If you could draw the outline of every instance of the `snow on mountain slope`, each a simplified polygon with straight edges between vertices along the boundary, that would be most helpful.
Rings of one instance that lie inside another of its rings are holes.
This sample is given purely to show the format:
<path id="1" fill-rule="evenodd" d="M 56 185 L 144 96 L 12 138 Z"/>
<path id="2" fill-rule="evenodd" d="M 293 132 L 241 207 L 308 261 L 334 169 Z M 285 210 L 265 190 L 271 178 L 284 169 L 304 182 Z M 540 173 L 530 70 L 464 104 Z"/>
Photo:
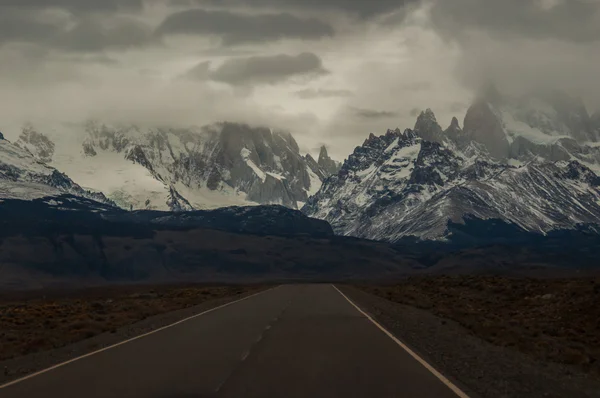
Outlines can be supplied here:
<path id="1" fill-rule="evenodd" d="M 165 204 L 170 193 L 163 183 L 155 179 L 145 167 L 127 160 L 118 153 L 102 152 L 93 157 L 86 157 L 81 153 L 74 154 L 68 151 L 61 151 L 59 147 L 50 164 L 64 171 L 74 179 L 87 188 L 103 192 L 119 206 L 128 209 L 132 207 L 136 209 L 145 208 L 160 208 L 156 204 Z"/>
<path id="2" fill-rule="evenodd" d="M 0 137 L 0 198 L 11 199 L 23 199 L 27 200 L 69 194 L 94 200 L 105 204 L 114 205 L 103 194 L 83 189 L 66 175 L 54 168 L 47 165 L 35 158 L 29 149 L 24 149 Z"/>
<path id="3" fill-rule="evenodd" d="M 234 205 L 276 204 L 296 208 L 298 202 L 305 202 L 310 194 L 318 191 L 322 179 L 329 175 L 317 163 L 318 175 L 300 153 L 297 143 L 289 133 L 275 132 L 266 128 L 256 128 L 241 124 L 227 123 L 199 128 L 176 129 L 168 128 L 141 129 L 135 126 L 111 126 L 89 121 L 78 133 L 64 134 L 58 131 L 52 133 L 50 142 L 57 144 L 50 163 L 73 175 L 76 180 L 87 187 L 104 192 L 123 208 L 143 209 L 176 210 L 188 208 L 205 209 Z M 79 143 L 65 142 L 65 136 L 78 137 Z M 325 155 L 328 167 L 336 163 Z"/>
<path id="4" fill-rule="evenodd" d="M 461 222 L 468 215 L 483 219 L 497 218 L 517 224 L 527 230 L 544 233 L 558 228 L 572 228 L 580 223 L 600 223 L 600 178 L 592 171 L 577 161 L 547 162 L 530 162 L 518 168 L 495 160 L 485 150 L 475 146 L 464 152 L 447 145 L 424 140 L 412 130 L 401 132 L 397 129 L 379 137 L 372 135 L 346 161 L 338 174 L 327 179 L 318 193 L 310 199 L 302 209 L 305 214 L 330 221 L 336 233 L 366 238 L 395 241 L 405 236 L 413 235 L 425 239 L 443 239 L 448 236 L 447 221 Z"/>

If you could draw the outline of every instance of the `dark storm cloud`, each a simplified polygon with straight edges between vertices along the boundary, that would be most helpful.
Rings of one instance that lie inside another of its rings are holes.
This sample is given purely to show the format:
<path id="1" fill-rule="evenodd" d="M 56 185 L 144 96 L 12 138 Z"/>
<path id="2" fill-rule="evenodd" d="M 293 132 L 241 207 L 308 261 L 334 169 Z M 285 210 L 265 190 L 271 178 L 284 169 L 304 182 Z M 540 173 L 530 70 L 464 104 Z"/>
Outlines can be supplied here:
<path id="1" fill-rule="evenodd" d="M 514 38 L 557 39 L 576 42 L 587 42 L 600 40 L 600 25 L 598 19 L 600 11 L 600 2 L 593 0 L 460 0 L 443 1 L 439 0 L 434 3 L 431 13 L 433 25 L 441 32 L 443 37 L 460 38 L 471 29 L 484 31 L 499 38 Z"/>
<path id="2" fill-rule="evenodd" d="M 11 42 L 35 44 L 45 48 L 81 52 L 99 52 L 109 49 L 124 49 L 143 46 L 149 44 L 153 41 L 152 30 L 141 23 L 125 17 L 112 17 L 109 21 L 95 18 L 85 18 L 76 23 L 72 28 L 66 30 L 57 23 L 47 22 L 42 19 L 33 17 L 22 13 L 0 14 L 0 45 Z"/>
<path id="3" fill-rule="evenodd" d="M 143 0 L 0 0 L 0 12 L 6 9 L 12 9 L 29 10 L 57 8 L 64 9 L 74 13 L 103 12 L 134 11 L 141 11 L 143 8 Z"/>
<path id="4" fill-rule="evenodd" d="M 329 73 L 323 66 L 320 58 L 313 53 L 302 53 L 295 56 L 282 54 L 270 56 L 258 56 L 229 59 L 215 69 L 211 70 L 209 62 L 202 62 L 187 72 L 183 77 L 195 80 L 211 80 L 237 86 L 260 84 L 276 84 L 297 76 L 314 77 Z"/>
<path id="5" fill-rule="evenodd" d="M 238 13 L 227 11 L 210 11 L 199 9 L 193 9 L 174 13 L 167 17 L 156 30 L 159 35 L 178 34 L 203 35 L 216 35 L 221 37 L 224 45 L 230 45 L 244 43 L 277 40 L 286 38 L 309 39 L 318 39 L 328 36 L 334 36 L 333 28 L 326 23 L 314 18 L 302 18 L 286 13 L 254 15 Z"/>
<path id="6" fill-rule="evenodd" d="M 349 107 L 349 111 L 355 116 L 362 119 L 380 119 L 396 117 L 399 115 L 398 112 L 389 111 L 381 110 L 376 110 L 363 108 Z"/>
<path id="7" fill-rule="evenodd" d="M 348 13 L 358 16 L 362 18 L 367 18 L 399 9 L 407 5 L 415 3 L 419 3 L 420 0 L 171 0 L 171 4 L 178 6 L 193 5 L 222 7 L 235 6 L 241 6 L 251 8 L 261 8 L 303 10 L 314 11 L 332 11 Z"/>
<path id="8" fill-rule="evenodd" d="M 306 89 L 295 92 L 295 95 L 301 99 L 327 98 L 346 97 L 351 97 L 353 94 L 353 92 L 349 90 L 337 89 Z"/>
<path id="9" fill-rule="evenodd" d="M 83 20 L 71 29 L 58 35 L 49 43 L 63 49 L 71 51 L 90 52 L 99 52 L 108 49 L 126 49 L 136 47 L 141 47 L 147 44 L 151 43 L 151 29 L 140 23 L 131 19 L 121 17 L 117 19 L 111 19 L 108 23 L 93 19 Z"/>
<path id="10" fill-rule="evenodd" d="M 49 37 L 53 36 L 60 32 L 61 28 L 58 24 L 42 20 L 26 13 L 18 12 L 11 10 L 0 10 L 0 45 L 7 42 L 35 42 L 44 41 Z"/>

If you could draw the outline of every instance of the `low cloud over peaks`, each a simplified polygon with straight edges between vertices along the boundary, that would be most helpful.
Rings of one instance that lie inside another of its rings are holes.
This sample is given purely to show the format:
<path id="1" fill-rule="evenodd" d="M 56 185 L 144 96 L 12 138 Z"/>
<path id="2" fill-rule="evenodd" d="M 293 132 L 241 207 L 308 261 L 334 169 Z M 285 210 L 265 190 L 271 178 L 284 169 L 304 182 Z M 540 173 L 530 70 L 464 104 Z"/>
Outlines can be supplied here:
<path id="1" fill-rule="evenodd" d="M 215 69 L 210 69 L 210 62 L 202 62 L 186 73 L 185 77 L 198 80 L 203 80 L 207 79 L 232 85 L 274 84 L 283 82 L 291 78 L 300 76 L 309 77 L 316 77 L 330 73 L 323 66 L 322 61 L 318 56 L 312 53 L 302 53 L 295 56 L 283 54 L 268 56 L 241 57 L 229 59 Z"/>

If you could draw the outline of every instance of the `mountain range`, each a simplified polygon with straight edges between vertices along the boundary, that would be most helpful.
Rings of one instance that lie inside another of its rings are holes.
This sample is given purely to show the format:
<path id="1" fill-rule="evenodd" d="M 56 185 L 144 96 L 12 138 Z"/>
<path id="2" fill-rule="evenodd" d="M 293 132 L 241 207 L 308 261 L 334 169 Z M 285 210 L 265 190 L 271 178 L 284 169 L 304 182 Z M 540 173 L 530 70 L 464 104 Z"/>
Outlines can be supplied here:
<path id="1" fill-rule="evenodd" d="M 126 209 L 148 209 L 180 211 L 221 207 L 229 205 L 280 204 L 294 209 L 302 206 L 307 199 L 319 189 L 322 180 L 339 169 L 339 164 L 329 158 L 325 147 L 321 148 L 320 156 L 316 161 L 309 155 L 301 155 L 296 141 L 289 133 L 231 123 L 225 123 L 199 128 L 177 129 L 158 128 L 145 130 L 135 126 L 111 126 L 95 122 L 87 122 L 78 136 L 84 136 L 82 143 L 61 142 L 60 131 L 53 140 L 46 134 L 26 125 L 15 145 L 31 154 L 35 160 L 49 164 L 68 174 L 88 189 L 102 192 L 119 206 Z"/>
<path id="2" fill-rule="evenodd" d="M 65 141 L 60 131 L 44 132 L 32 126 L 25 126 L 15 143 L 0 139 L 0 197 L 6 199 L 51 199 L 67 194 L 127 210 L 151 210 L 188 211 L 236 205 L 278 204 L 330 222 L 336 234 L 396 242 L 408 237 L 427 240 L 451 240 L 457 229 L 450 226 L 464 223 L 466 219 L 494 220 L 514 225 L 523 231 L 547 234 L 553 230 L 574 229 L 600 221 L 600 113 L 589 115 L 582 102 L 559 92 L 538 92 L 516 98 L 505 96 L 491 87 L 469 107 L 462 124 L 455 117 L 444 130 L 430 108 L 420 113 L 413 129 L 394 129 L 380 136 L 372 134 L 341 164 L 331 159 L 323 146 L 316 161 L 310 154 L 302 155 L 294 138 L 286 132 L 234 123 L 223 123 L 197 128 L 145 128 L 89 122 L 80 127 L 79 142 Z"/>
<path id="3" fill-rule="evenodd" d="M 412 130 L 390 130 L 383 136 L 372 135 L 348 157 L 338 174 L 327 179 L 318 193 L 310 198 L 302 210 L 307 215 L 328 220 L 338 234 L 374 239 L 394 241 L 410 236 L 426 239 L 448 239 L 452 233 L 447 224 L 463 222 L 465 217 L 500 220 L 517 225 L 525 230 L 545 234 L 552 230 L 576 228 L 580 225 L 600 222 L 600 179 L 597 173 L 600 168 L 600 126 L 598 113 L 590 117 L 581 102 L 559 93 L 540 93 L 516 99 L 501 96 L 497 91 L 489 90 L 484 96 L 476 100 L 468 110 L 462 128 L 455 117 L 445 131 L 438 123 L 430 108 L 420 114 Z"/>

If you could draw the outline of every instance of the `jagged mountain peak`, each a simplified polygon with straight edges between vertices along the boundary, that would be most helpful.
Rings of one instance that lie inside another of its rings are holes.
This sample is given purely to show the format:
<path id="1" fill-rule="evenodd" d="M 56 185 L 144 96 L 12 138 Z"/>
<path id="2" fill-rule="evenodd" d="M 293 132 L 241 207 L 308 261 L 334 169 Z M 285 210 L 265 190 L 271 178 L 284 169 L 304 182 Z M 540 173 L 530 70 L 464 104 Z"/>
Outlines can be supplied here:
<path id="1" fill-rule="evenodd" d="M 326 146 L 322 144 L 320 151 L 317 163 L 319 168 L 323 170 L 324 174 L 328 175 L 332 175 L 338 172 L 341 166 L 338 162 L 332 159 L 328 154 Z"/>
<path id="2" fill-rule="evenodd" d="M 339 174 L 326 180 L 318 193 L 302 209 L 307 215 L 325 219 L 331 223 L 337 233 L 373 239 L 396 240 L 405 236 L 413 235 L 426 239 L 445 238 L 449 232 L 448 222 L 462 222 L 465 217 L 484 219 L 495 218 L 516 224 L 528 231 L 545 232 L 558 228 L 573 228 L 582 223 L 598 223 L 600 219 L 600 178 L 589 168 L 577 161 L 559 162 L 532 162 L 519 167 L 496 161 L 474 143 L 475 156 L 469 157 L 442 144 L 425 140 L 407 131 L 388 142 L 385 135 L 371 139 L 368 145 L 357 148 L 344 164 Z"/>
<path id="3" fill-rule="evenodd" d="M 443 142 L 444 137 L 441 126 L 438 123 L 434 113 L 430 108 L 429 108 L 424 111 L 422 111 L 418 117 L 414 127 L 414 131 L 418 134 L 424 139 L 430 141 L 439 142 Z"/>
<path id="4" fill-rule="evenodd" d="M 324 145 L 323 144 L 320 148 L 319 155 L 319 160 L 326 159 L 330 158 L 329 157 L 327 149 L 328 148 Z"/>
<path id="5" fill-rule="evenodd" d="M 491 103 L 484 100 L 478 100 L 469 108 L 465 116 L 463 124 L 463 132 L 459 146 L 464 147 L 473 141 L 481 144 L 486 147 L 491 156 L 497 159 L 505 159 L 508 157 L 510 144 L 506 136 L 503 123 L 501 118 Z"/>
<path id="6" fill-rule="evenodd" d="M 452 117 L 451 123 L 450 124 L 449 129 L 460 129 L 460 125 L 458 119 L 456 117 Z"/>

